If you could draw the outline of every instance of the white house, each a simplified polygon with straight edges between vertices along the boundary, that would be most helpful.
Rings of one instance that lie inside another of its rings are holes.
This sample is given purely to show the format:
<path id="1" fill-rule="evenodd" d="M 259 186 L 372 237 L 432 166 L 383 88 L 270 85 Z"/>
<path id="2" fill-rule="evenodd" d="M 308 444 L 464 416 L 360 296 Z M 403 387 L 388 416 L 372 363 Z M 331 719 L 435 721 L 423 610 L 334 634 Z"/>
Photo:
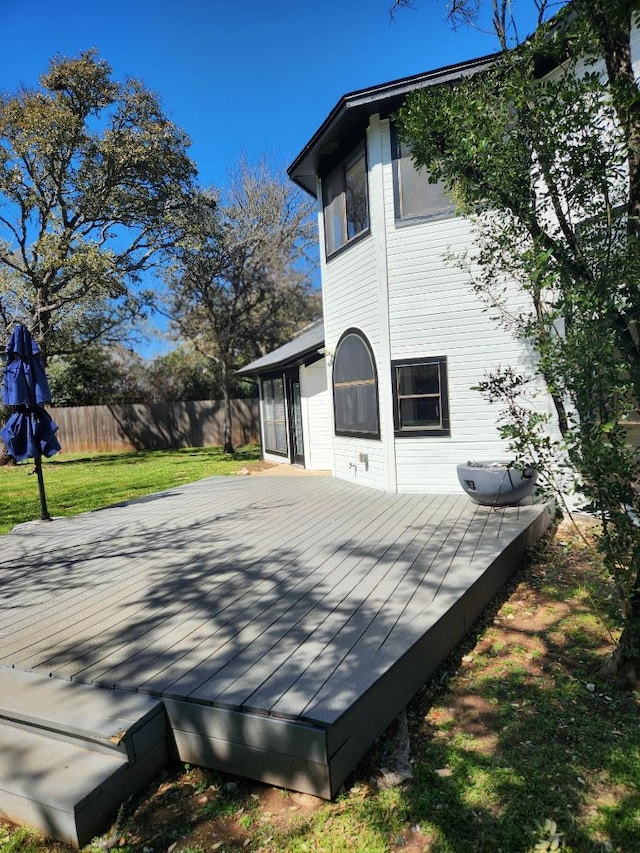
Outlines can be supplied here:
<path id="1" fill-rule="evenodd" d="M 324 356 L 324 328 L 321 320 L 304 328 L 300 334 L 284 345 L 251 363 L 239 371 L 239 375 L 254 376 L 258 379 L 260 396 L 260 423 L 263 458 L 270 461 L 296 464 L 315 470 L 332 470 L 332 436 L 331 407 L 328 390 L 326 362 Z"/>
<path id="2" fill-rule="evenodd" d="M 288 169 L 291 179 L 317 199 L 325 335 L 318 326 L 241 372 L 260 377 L 264 458 L 333 470 L 334 476 L 391 492 L 458 492 L 456 464 L 470 460 L 502 459 L 509 455 L 497 431 L 497 412 L 471 387 L 497 366 L 525 367 L 532 354 L 491 318 L 471 288 L 468 275 L 449 257 L 472 246 L 472 224 L 457 214 L 442 188 L 414 169 L 409 152 L 397 140 L 392 117 L 409 92 L 421 87 L 445 83 L 486 68 L 493 57 L 485 57 L 344 95 Z M 552 412 L 550 399 L 541 389 L 535 405 Z M 313 335 L 313 358 L 306 347 Z"/>

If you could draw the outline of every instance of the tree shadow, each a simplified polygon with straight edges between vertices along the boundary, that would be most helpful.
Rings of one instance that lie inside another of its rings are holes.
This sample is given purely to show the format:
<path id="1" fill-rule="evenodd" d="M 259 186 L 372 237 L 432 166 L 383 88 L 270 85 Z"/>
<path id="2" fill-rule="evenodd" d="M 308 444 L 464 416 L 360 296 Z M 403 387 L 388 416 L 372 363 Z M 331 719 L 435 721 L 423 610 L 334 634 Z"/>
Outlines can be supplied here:
<path id="1" fill-rule="evenodd" d="M 197 400 L 160 403 L 137 403 L 96 406 L 53 408 L 52 415 L 58 424 L 65 452 L 88 452 L 167 449 L 185 447 L 215 446 L 223 444 L 224 407 L 222 402 Z M 232 401 L 232 435 L 234 447 L 258 442 L 260 437 L 258 401 L 254 399 L 238 399 Z"/>
<path id="2" fill-rule="evenodd" d="M 634 817 L 639 802 L 640 772 L 637 732 L 637 697 L 598 678 L 606 649 L 600 636 L 585 637 L 582 648 L 566 628 L 567 613 L 561 611 L 541 629 L 521 624 L 510 630 L 510 645 L 486 652 L 486 641 L 477 646 L 477 632 L 470 633 L 408 707 L 415 760 L 415 777 L 402 798 L 412 821 L 420 825 L 430 838 L 429 850 L 456 853 L 502 849 L 519 853 L 531 850 L 544 835 L 542 828 L 547 817 L 556 821 L 570 850 L 601 853 L 606 840 L 619 850 L 640 850 L 640 827 Z M 528 641 L 541 646 L 538 675 L 531 666 L 514 666 L 514 648 Z M 517 577 L 480 617 L 479 624 L 488 627 L 517 584 Z M 471 657 L 472 649 L 485 676 L 477 687 L 469 675 L 468 702 L 461 701 L 465 672 L 477 665 Z M 447 682 L 455 677 L 457 699 L 447 692 Z M 467 737 L 449 735 L 458 722 Z M 603 791 L 616 799 L 600 801 Z M 449 704 L 443 719 L 434 718 Z"/>
<path id="3" fill-rule="evenodd" d="M 335 740 L 352 737 L 351 758 L 353 765 L 459 639 L 481 599 L 484 606 L 502 575 L 474 591 L 429 654 L 410 659 L 411 667 L 394 676 L 394 687 L 380 704 L 385 677 L 422 642 L 427 629 L 442 633 L 440 617 L 454 606 L 470 585 L 469 564 L 502 550 L 503 516 L 456 498 L 388 495 L 326 479 L 217 478 L 68 520 L 29 536 L 13 538 L 0 572 L 0 598 L 6 615 L 0 639 L 0 663 L 79 682 L 148 693 L 235 714 L 235 737 L 254 750 L 270 748 L 255 741 L 255 717 L 336 730 Z M 196 723 L 193 734 L 210 744 L 213 766 L 237 772 L 239 765 L 212 746 L 207 726 Z M 276 744 L 268 760 L 310 766 L 309 756 L 283 755 Z M 370 721 L 360 728 L 358 714 Z"/>
<path id="4" fill-rule="evenodd" d="M 252 462 L 256 460 L 256 453 L 253 446 L 239 446 L 232 455 L 224 454 L 220 446 L 208 446 L 204 447 L 190 446 L 149 450 L 127 450 L 112 453 L 102 452 L 94 455 L 71 458 L 55 457 L 45 461 L 46 466 L 61 467 L 70 467 L 90 464 L 95 467 L 107 466 L 115 464 L 134 464 L 156 458 L 161 459 L 167 456 L 174 458 L 182 456 L 186 459 L 193 458 L 200 458 L 205 461 L 231 458 L 235 461 L 241 462 L 245 461 Z"/>

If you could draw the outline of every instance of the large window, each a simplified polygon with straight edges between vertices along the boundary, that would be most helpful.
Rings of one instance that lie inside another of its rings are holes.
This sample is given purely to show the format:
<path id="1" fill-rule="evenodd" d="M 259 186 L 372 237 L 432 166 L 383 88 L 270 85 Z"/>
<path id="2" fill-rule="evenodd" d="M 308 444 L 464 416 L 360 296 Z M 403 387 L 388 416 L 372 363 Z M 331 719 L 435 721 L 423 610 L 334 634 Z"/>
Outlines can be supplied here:
<path id="1" fill-rule="evenodd" d="M 454 214 L 454 206 L 442 183 L 430 183 L 428 173 L 423 169 L 417 169 L 413 161 L 410 147 L 405 143 L 398 140 L 394 132 L 393 137 L 394 156 L 393 163 L 395 218 L 397 222 L 410 222 L 415 220 L 445 218 Z"/>
<path id="2" fill-rule="evenodd" d="M 288 450 L 284 385 L 284 380 L 282 376 L 262 379 L 263 411 L 264 446 L 266 452 L 287 456 Z"/>
<path id="3" fill-rule="evenodd" d="M 344 333 L 337 346 L 334 358 L 333 375 L 333 391 L 336 434 L 375 438 L 379 438 L 379 424 L 377 374 L 370 345 L 362 333 L 353 328 Z"/>
<path id="4" fill-rule="evenodd" d="M 394 402 L 394 426 L 396 435 L 409 436 L 450 435 L 447 383 L 447 364 L 445 356 L 426 359 L 414 359 L 392 362 L 392 378 Z"/>
<path id="5" fill-rule="evenodd" d="M 364 146 L 360 146 L 356 151 L 323 179 L 323 195 L 326 255 L 330 256 L 346 244 L 369 230 L 369 218 L 366 159 Z"/>

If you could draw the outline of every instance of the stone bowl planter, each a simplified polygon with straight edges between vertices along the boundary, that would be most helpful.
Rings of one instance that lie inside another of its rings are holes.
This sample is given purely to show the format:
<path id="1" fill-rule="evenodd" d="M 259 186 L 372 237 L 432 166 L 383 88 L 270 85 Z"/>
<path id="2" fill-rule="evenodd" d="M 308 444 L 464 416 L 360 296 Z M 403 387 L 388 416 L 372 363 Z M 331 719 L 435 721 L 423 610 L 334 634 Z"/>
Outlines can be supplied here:
<path id="1" fill-rule="evenodd" d="M 465 464 L 461 464 L 457 466 L 458 479 L 465 492 L 475 501 L 480 504 L 490 506 L 505 506 L 516 505 L 534 493 L 537 477 L 537 470 L 532 465 L 523 470 L 511 467 L 508 461 L 470 461 Z"/>

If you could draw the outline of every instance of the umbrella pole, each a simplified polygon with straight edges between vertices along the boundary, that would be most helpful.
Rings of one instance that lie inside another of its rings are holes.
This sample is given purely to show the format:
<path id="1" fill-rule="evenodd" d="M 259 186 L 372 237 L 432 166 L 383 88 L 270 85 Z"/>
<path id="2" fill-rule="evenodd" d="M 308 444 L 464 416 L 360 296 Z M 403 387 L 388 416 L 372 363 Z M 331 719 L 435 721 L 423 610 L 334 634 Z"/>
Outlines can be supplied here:
<path id="1" fill-rule="evenodd" d="M 34 457 L 35 470 L 37 477 L 41 508 L 41 520 L 46 521 L 51 521 L 51 517 L 48 511 L 42 469 L 41 456 Z"/>

